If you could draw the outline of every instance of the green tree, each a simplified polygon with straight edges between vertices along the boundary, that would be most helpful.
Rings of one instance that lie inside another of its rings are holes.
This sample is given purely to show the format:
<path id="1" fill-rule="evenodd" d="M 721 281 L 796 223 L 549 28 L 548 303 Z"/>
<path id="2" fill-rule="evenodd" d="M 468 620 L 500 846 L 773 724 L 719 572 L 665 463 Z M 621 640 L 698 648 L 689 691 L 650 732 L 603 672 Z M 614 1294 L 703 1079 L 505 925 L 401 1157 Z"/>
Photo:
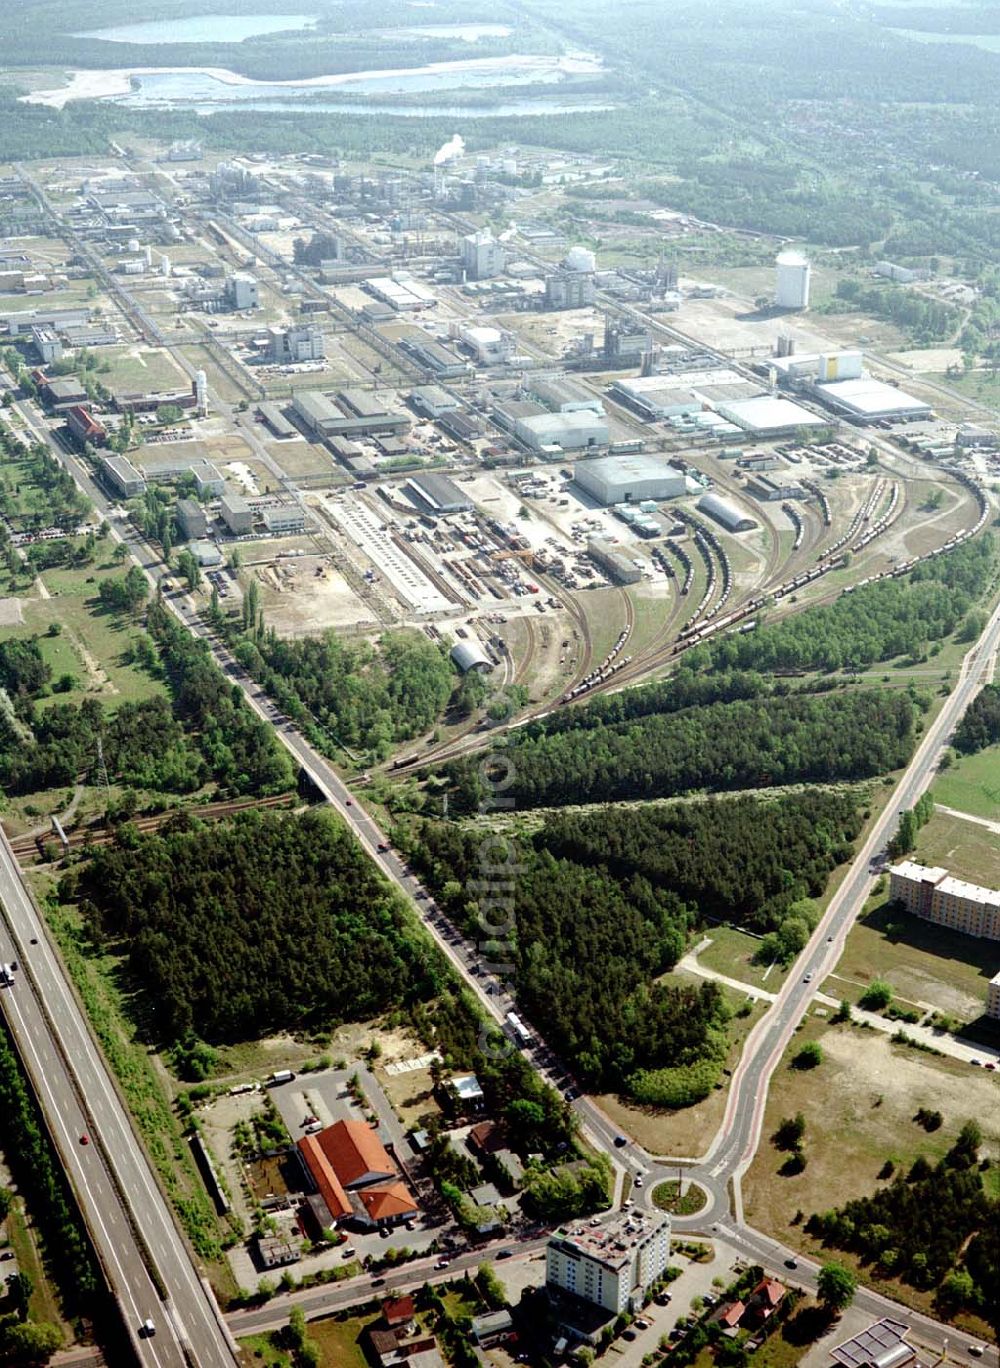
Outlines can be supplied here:
<path id="1" fill-rule="evenodd" d="M 829 1261 L 821 1267 L 817 1276 L 817 1288 L 819 1299 L 828 1310 L 838 1313 L 844 1310 L 852 1302 L 856 1289 L 856 1277 L 848 1268 L 836 1261 Z"/>
<path id="2" fill-rule="evenodd" d="M 793 1057 L 793 1066 L 798 1069 L 805 1070 L 815 1068 L 823 1062 L 823 1051 L 819 1042 L 812 1041 L 804 1043 Z"/>

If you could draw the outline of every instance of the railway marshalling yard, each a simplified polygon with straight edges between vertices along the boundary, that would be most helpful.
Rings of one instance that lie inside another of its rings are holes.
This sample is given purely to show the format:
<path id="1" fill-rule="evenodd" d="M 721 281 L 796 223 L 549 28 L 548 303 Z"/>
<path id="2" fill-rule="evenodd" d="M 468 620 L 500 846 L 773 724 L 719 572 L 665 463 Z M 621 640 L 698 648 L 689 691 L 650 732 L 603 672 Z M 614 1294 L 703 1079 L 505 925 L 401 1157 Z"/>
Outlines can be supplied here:
<path id="1" fill-rule="evenodd" d="M 371 168 L 306 169 L 294 158 L 175 166 L 151 149 L 150 160 L 39 164 L 24 186 L 42 216 L 6 253 L 48 277 L 44 300 L 5 300 L 3 309 L 80 310 L 107 335 L 90 349 L 108 394 L 93 410 L 113 437 L 126 395 L 181 395 L 200 370 L 208 380 L 209 409 L 166 424 L 147 412 L 130 460 L 148 484 L 168 484 L 207 460 L 248 507 L 253 529 L 227 526 L 218 488 L 202 498 L 214 554 L 201 594 L 216 589 L 232 608 L 255 581 L 267 623 L 281 635 L 331 630 L 360 637 L 407 625 L 445 643 L 477 642 L 494 661 L 494 684 L 523 686 L 528 716 L 671 669 L 691 644 L 835 596 L 872 577 L 895 573 L 984 525 L 999 463 L 995 438 L 973 447 L 956 441 L 962 401 L 915 377 L 906 381 L 926 411 L 899 421 L 842 421 L 784 352 L 837 354 L 850 320 L 754 312 L 734 289 L 678 280 L 679 308 L 666 313 L 655 274 L 597 270 L 590 302 L 574 309 L 544 307 L 547 277 L 566 278 L 558 235 L 514 224 L 504 236 L 503 266 L 468 280 L 464 252 L 505 196 L 530 207 L 532 197 L 458 163 L 445 178 Z M 629 490 L 627 507 L 603 506 L 577 477 L 584 462 L 608 454 L 653 465 L 674 483 L 670 498 Z M 604 435 L 580 444 L 531 438 L 532 425 L 589 415 Z M 275 358 L 276 337 L 305 328 L 320 338 L 314 357 Z M 446 753 L 479 724 L 468 719 L 418 743 L 421 759 Z M 891 399 L 895 362 L 866 356 L 864 377 Z M 668 400 L 643 408 L 643 385 L 661 385 L 688 401 L 682 418 Z M 728 526 L 699 505 L 707 493 L 722 498 L 739 527 Z M 745 422 L 735 412 L 782 404 L 781 421 Z M 252 294 L 235 308 L 232 281 L 250 278 Z M 322 239 L 334 261 L 311 261 L 307 246 Z M 136 218 L 135 239 L 125 243 L 122 215 Z"/>

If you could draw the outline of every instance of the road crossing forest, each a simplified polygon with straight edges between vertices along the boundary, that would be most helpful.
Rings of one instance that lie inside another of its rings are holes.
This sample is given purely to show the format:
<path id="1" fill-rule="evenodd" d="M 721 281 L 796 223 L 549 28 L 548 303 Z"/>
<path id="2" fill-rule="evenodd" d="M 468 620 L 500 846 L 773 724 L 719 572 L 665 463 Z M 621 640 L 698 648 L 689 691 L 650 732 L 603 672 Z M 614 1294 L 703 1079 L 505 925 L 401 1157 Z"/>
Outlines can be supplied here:
<path id="1" fill-rule="evenodd" d="M 595 1090 L 618 1088 L 682 1106 L 709 1092 L 721 1069 L 728 1009 L 716 985 L 691 986 L 670 980 L 669 971 L 683 952 L 689 932 L 710 915 L 720 915 L 762 931 L 777 929 L 792 912 L 810 915 L 805 900 L 821 894 L 831 871 L 849 856 L 862 822 L 862 798 L 858 792 L 824 790 L 766 799 L 749 796 L 689 803 L 552 815 L 532 838 L 511 838 L 519 874 L 514 890 L 515 955 L 518 998 L 532 1021 Z M 477 876 L 482 833 L 451 823 L 423 822 L 412 840 L 411 857 L 449 914 L 475 935 L 477 907 L 466 891 Z"/>

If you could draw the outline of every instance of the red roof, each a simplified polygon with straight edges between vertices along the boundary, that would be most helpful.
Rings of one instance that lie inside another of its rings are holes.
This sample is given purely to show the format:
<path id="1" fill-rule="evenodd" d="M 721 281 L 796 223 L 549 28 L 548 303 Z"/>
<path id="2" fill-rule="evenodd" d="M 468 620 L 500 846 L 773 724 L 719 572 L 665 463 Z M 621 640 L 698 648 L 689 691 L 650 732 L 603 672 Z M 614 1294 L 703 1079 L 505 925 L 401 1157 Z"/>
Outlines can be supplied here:
<path id="1" fill-rule="evenodd" d="M 763 1279 L 754 1290 L 753 1295 L 766 1301 L 772 1308 L 778 1305 L 785 1294 L 786 1289 L 783 1284 L 774 1279 Z"/>
<path id="2" fill-rule="evenodd" d="M 371 1219 L 375 1221 L 401 1216 L 408 1216 L 417 1213 L 419 1209 L 403 1183 L 397 1181 L 390 1184 L 370 1187 L 363 1189 L 357 1194 Z"/>
<path id="3" fill-rule="evenodd" d="M 322 1130 L 315 1138 L 344 1187 L 350 1187 L 370 1175 L 390 1178 L 396 1175 L 396 1167 L 375 1131 L 365 1122 L 343 1119 Z"/>
<path id="4" fill-rule="evenodd" d="M 723 1312 L 718 1317 L 719 1323 L 731 1328 L 737 1325 L 744 1314 L 746 1309 L 744 1302 L 739 1300 L 732 1304 Z"/>
<path id="5" fill-rule="evenodd" d="M 415 1314 L 415 1304 L 412 1296 L 404 1296 L 384 1302 L 383 1309 L 383 1316 L 388 1326 L 405 1324 L 412 1320 Z"/>
<path id="6" fill-rule="evenodd" d="M 319 1136 L 309 1135 L 299 1138 L 298 1145 L 320 1194 L 329 1209 L 331 1217 L 335 1220 L 350 1214 L 352 1209 L 348 1197 L 336 1172 L 319 1143 Z"/>

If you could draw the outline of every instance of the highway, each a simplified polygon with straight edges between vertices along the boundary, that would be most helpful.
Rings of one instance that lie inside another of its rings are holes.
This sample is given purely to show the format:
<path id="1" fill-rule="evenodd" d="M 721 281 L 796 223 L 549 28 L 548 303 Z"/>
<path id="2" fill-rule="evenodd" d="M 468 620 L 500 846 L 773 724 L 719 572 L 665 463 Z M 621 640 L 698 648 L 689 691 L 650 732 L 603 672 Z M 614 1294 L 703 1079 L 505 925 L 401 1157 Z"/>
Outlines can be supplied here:
<path id="1" fill-rule="evenodd" d="M 238 1356 L 209 1287 L 197 1269 L 102 1054 L 5 837 L 0 832 L 0 901 L 3 913 L 2 958 L 19 962 L 14 987 L 0 990 L 0 1003 L 41 1105 L 111 1289 L 118 1302 L 140 1363 L 166 1368 L 233 1368 Z M 44 437 L 61 459 L 70 463 L 42 423 L 23 405 L 20 410 L 36 434 Z M 138 1330 L 147 1319 L 153 1322 L 155 1335 L 139 1337 Z M 167 1293 L 161 1300 L 156 1283 Z"/>
<path id="2" fill-rule="evenodd" d="M 0 833 L 0 893 L 4 922 L 0 943 L 4 959 L 18 963 L 13 985 L 0 989 L 0 1004 L 40 1102 L 61 1159 L 69 1177 L 109 1285 L 119 1303 L 140 1362 L 160 1368 L 185 1368 L 192 1364 L 231 1368 L 235 1360 L 210 1298 L 194 1267 L 107 1067 L 23 879 L 5 836 Z M 147 1266 L 147 1249 L 171 1298 L 164 1304 Z M 147 1338 L 137 1334 L 145 1320 L 152 1320 L 156 1334 Z"/>

